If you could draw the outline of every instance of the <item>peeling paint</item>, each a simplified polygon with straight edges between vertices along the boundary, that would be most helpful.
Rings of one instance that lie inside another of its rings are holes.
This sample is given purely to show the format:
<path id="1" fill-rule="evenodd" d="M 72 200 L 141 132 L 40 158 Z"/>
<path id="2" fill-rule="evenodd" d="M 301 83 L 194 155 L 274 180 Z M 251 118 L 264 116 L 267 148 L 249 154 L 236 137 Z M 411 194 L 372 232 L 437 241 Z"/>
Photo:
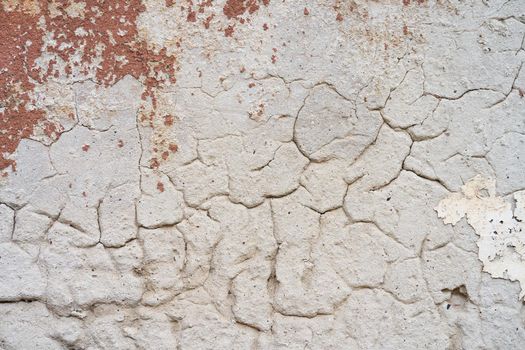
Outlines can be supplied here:
<path id="1" fill-rule="evenodd" d="M 521 288 L 520 298 L 525 297 L 525 191 L 515 192 L 510 200 L 496 195 L 496 183 L 494 179 L 485 178 L 479 175 L 470 180 L 461 188 L 461 192 L 451 194 L 441 201 L 436 208 L 438 215 L 447 224 L 456 225 L 463 217 L 474 228 L 479 238 L 477 242 L 479 249 L 479 258 L 483 265 L 483 271 L 488 272 L 492 277 L 506 279 L 513 281 L 519 281 Z"/>

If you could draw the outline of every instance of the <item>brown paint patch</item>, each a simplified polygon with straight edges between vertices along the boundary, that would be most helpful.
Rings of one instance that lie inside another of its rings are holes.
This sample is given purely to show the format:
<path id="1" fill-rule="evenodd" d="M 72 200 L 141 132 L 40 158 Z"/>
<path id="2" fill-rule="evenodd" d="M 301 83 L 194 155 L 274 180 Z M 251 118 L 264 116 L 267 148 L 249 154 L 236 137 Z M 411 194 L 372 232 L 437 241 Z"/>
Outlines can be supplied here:
<path id="1" fill-rule="evenodd" d="M 210 25 L 211 22 L 215 15 L 213 14 L 209 15 L 204 21 L 203 24 L 206 29 L 209 29 Z"/>
<path id="2" fill-rule="evenodd" d="M 174 117 L 171 115 L 166 115 L 162 118 L 164 118 L 164 125 L 167 126 L 172 126 L 174 122 Z"/>
<path id="3" fill-rule="evenodd" d="M 411 0 L 402 0 L 403 5 L 406 6 L 410 5 L 411 4 Z M 419 5 L 425 4 L 426 0 L 415 0 L 416 1 L 413 1 Z"/>
<path id="4" fill-rule="evenodd" d="M 229 19 L 236 18 L 246 13 L 247 11 L 250 15 L 255 12 L 259 9 L 259 5 L 257 0 L 227 0 L 223 8 L 224 15 Z"/>
<path id="5" fill-rule="evenodd" d="M 0 105 L 3 109 L 0 113 L 0 170 L 10 166 L 15 170 L 15 162 L 7 157 L 15 151 L 21 139 L 30 137 L 35 125 L 44 118 L 44 112 L 35 108 L 33 103 L 31 92 L 34 87 L 33 79 L 34 75 L 33 70 L 34 62 L 40 55 L 40 49 L 43 44 L 43 32 L 38 26 L 38 16 L 28 11 L 21 5 L 17 5 L 9 10 L 2 3 L 0 11 Z"/>
<path id="6" fill-rule="evenodd" d="M 145 88 L 142 98 L 151 98 L 154 106 L 156 105 L 154 89 L 163 84 L 175 83 L 176 59 L 173 55 L 168 55 L 166 49 L 156 51 L 148 47 L 147 43 L 139 38 L 136 20 L 138 16 L 145 8 L 141 0 L 85 0 L 83 10 L 71 12 L 71 6 L 77 3 L 71 0 L 52 1 L 35 0 L 31 8 L 17 4 L 9 6 L 0 5 L 0 68 L 0 98 L 2 110 L 0 114 L 0 170 L 14 165 L 14 161 L 8 158 L 16 149 L 21 139 L 30 137 L 36 125 L 45 118 L 45 112 L 37 107 L 32 93 L 35 85 L 44 83 L 50 78 L 87 77 L 105 86 L 111 85 L 125 76 L 130 75 L 142 82 Z M 58 130 L 44 124 L 44 133 L 58 137 Z M 42 66 L 35 64 L 42 54 L 53 57 Z M 44 44 L 44 35 L 52 35 L 54 41 Z M 173 1 L 166 1 L 167 6 L 173 5 Z"/>
<path id="7" fill-rule="evenodd" d="M 187 21 L 190 22 L 196 22 L 196 12 L 194 11 L 190 11 L 187 16 Z"/>
<path id="8" fill-rule="evenodd" d="M 252 22 L 249 16 L 255 13 L 260 9 L 261 5 L 268 6 L 271 0 L 227 0 L 223 7 L 223 13 L 229 20 L 237 22 L 241 24 Z M 232 36 L 233 32 L 233 29 L 230 29 L 231 25 L 225 30 L 225 36 Z"/>
<path id="9" fill-rule="evenodd" d="M 228 37 L 232 37 L 234 32 L 234 26 L 230 25 L 229 25 L 224 31 L 225 36 Z"/>
<path id="10" fill-rule="evenodd" d="M 194 0 L 185 0 L 187 6 L 181 6 L 181 11 L 187 11 L 187 15 L 186 18 L 187 22 L 192 22 L 194 23 L 199 22 L 203 25 L 205 29 L 209 29 L 211 22 L 215 15 L 212 11 L 207 11 L 207 9 L 213 5 L 213 0 L 203 0 L 199 2 L 194 3 Z M 201 13 L 201 16 L 197 15 Z"/>
<path id="11" fill-rule="evenodd" d="M 46 136 L 54 140 L 58 139 L 59 135 L 60 136 L 64 129 L 60 124 L 56 124 L 48 121 L 46 119 L 43 124 L 43 131 Z"/>
<path id="12" fill-rule="evenodd" d="M 155 169 L 159 167 L 160 165 L 160 164 L 157 158 L 152 158 L 150 161 L 150 168 Z"/>

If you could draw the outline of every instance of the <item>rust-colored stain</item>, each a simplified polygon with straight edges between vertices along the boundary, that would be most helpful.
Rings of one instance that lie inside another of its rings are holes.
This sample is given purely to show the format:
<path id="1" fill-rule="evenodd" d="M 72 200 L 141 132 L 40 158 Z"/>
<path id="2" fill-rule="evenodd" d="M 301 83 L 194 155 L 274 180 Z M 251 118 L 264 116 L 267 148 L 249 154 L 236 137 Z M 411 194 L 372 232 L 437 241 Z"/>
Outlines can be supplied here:
<path id="1" fill-rule="evenodd" d="M 86 144 L 82 146 L 82 150 L 85 152 L 87 152 L 89 149 L 90 147 L 91 146 Z"/>
<path id="2" fill-rule="evenodd" d="M 260 7 L 258 0 L 227 0 L 223 8 L 223 12 L 228 19 L 236 18 L 246 13 L 252 14 L 257 11 Z M 264 4 L 269 3 L 269 0 Z"/>
<path id="3" fill-rule="evenodd" d="M 305 16 L 308 16 L 310 12 L 309 11 L 305 6 L 303 13 Z"/>
<path id="4" fill-rule="evenodd" d="M 174 122 L 174 117 L 171 115 L 166 115 L 162 118 L 164 118 L 164 125 L 167 126 L 172 126 Z"/>
<path id="5" fill-rule="evenodd" d="M 413 0 L 413 2 L 418 4 L 420 5 L 425 3 L 427 1 L 425 0 Z M 411 4 L 412 1 L 410 0 L 402 0 L 403 5 L 407 6 Z"/>
<path id="6" fill-rule="evenodd" d="M 43 126 L 44 126 L 43 131 L 46 136 L 52 139 L 57 139 L 61 134 L 64 131 L 62 126 L 53 123 L 48 121 L 44 121 Z"/>
<path id="7" fill-rule="evenodd" d="M 213 14 L 212 14 L 207 17 L 206 18 L 203 22 L 204 27 L 209 30 L 210 24 L 215 15 Z"/>
<path id="8" fill-rule="evenodd" d="M 271 0 L 227 0 L 223 8 L 223 13 L 227 19 L 237 21 L 241 24 L 248 22 L 250 22 L 250 18 L 248 16 L 253 14 L 260 9 L 261 5 L 268 6 Z M 229 37 L 233 35 L 233 26 L 231 25 L 224 30 L 225 36 Z M 268 30 L 263 27 L 264 30 Z"/>
<path id="9" fill-rule="evenodd" d="M 234 30 L 234 26 L 230 25 L 224 30 L 224 33 L 226 37 L 231 37 L 233 34 Z"/>
<path id="10" fill-rule="evenodd" d="M 45 0 L 37 0 L 25 2 L 2 2 L 0 9 L 0 67 L 0 100 L 2 101 L 0 115 L 0 170 L 15 165 L 14 161 L 8 158 L 16 149 L 21 139 L 30 137 L 36 124 L 45 119 L 45 112 L 37 106 L 33 95 L 34 85 L 44 83 L 51 78 L 84 77 L 94 79 L 98 83 L 108 87 L 126 75 L 130 75 L 139 80 L 146 86 L 142 98 L 151 98 L 155 106 L 155 98 L 153 90 L 161 84 L 175 81 L 176 59 L 173 55 L 168 55 L 165 49 L 158 51 L 148 48 L 147 43 L 139 38 L 136 23 L 137 16 L 146 9 L 140 0 L 84 0 L 85 5 L 78 10 L 72 11 L 78 3 L 71 0 L 57 0 L 52 2 Z M 60 60 L 52 59 L 38 66 L 37 60 L 45 55 L 53 55 Z M 44 133 L 57 136 L 61 130 L 44 127 Z M 45 35 L 52 36 L 54 40 L 44 42 Z"/>
<path id="11" fill-rule="evenodd" d="M 190 11 L 187 16 L 187 21 L 190 22 L 196 22 L 196 15 L 197 15 L 195 11 Z"/>
<path id="12" fill-rule="evenodd" d="M 15 161 L 6 157 L 15 151 L 21 139 L 31 136 L 35 125 L 44 118 L 44 112 L 35 108 L 32 102 L 32 97 L 30 93 L 34 87 L 33 79 L 38 77 L 34 71 L 34 62 L 40 55 L 40 49 L 43 44 L 43 32 L 38 26 L 38 16 L 23 9 L 16 11 L 6 12 L 3 4 L 0 13 L 0 39 L 2 43 L 0 47 L 0 109 L 0 170 L 10 166 L 15 170 Z"/>
<path id="13" fill-rule="evenodd" d="M 157 190 L 160 192 L 164 192 L 165 188 L 164 190 L 164 184 L 161 182 L 157 182 Z"/>
<path id="14" fill-rule="evenodd" d="M 160 165 L 160 163 L 158 159 L 156 158 L 152 158 L 150 161 L 150 168 L 155 169 L 157 169 Z"/>

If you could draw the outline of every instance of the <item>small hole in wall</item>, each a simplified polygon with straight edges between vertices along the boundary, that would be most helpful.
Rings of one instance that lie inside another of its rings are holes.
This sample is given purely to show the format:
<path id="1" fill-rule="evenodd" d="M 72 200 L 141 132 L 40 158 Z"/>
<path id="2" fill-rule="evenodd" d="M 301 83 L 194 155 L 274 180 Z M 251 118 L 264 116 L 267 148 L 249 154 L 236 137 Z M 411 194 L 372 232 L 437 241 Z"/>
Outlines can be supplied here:
<path id="1" fill-rule="evenodd" d="M 446 308 L 448 310 L 451 308 L 455 309 L 459 309 L 464 307 L 467 302 L 468 302 L 469 298 L 465 285 L 462 285 L 452 290 L 448 289 L 443 289 L 442 292 L 449 292 L 450 294 L 449 300 L 447 301 Z"/>

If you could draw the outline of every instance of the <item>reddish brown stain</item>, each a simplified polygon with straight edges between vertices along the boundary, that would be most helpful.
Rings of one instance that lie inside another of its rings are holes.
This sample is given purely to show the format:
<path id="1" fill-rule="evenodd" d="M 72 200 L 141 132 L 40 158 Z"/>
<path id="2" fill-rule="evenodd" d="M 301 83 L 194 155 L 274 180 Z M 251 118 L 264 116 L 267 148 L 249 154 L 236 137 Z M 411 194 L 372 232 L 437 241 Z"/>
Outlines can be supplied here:
<path id="1" fill-rule="evenodd" d="M 268 6 L 270 2 L 269 0 L 227 0 L 223 7 L 223 13 L 228 19 L 234 21 L 238 21 L 241 25 L 247 22 L 250 23 L 251 21 L 249 17 L 247 18 L 242 17 L 251 15 L 256 12 L 260 9 L 260 4 Z M 230 25 L 225 31 L 225 36 L 232 36 L 233 32 Z"/>
<path id="2" fill-rule="evenodd" d="M 275 64 L 277 60 L 277 56 L 276 55 L 272 55 L 271 57 L 271 61 L 274 65 Z"/>
<path id="3" fill-rule="evenodd" d="M 35 125 L 44 118 L 44 112 L 35 108 L 32 103 L 32 97 L 30 93 L 34 86 L 32 78 L 36 78 L 33 68 L 35 60 L 40 56 L 40 49 L 43 44 L 43 32 L 38 26 L 38 16 L 27 13 L 21 9 L 16 11 L 8 12 L 0 5 L 0 91 L 0 106 L 4 108 L 0 113 L 0 170 L 10 166 L 14 169 L 15 165 L 14 161 L 6 158 L 15 151 L 21 139 L 29 137 L 32 133 Z"/>
<path id="4" fill-rule="evenodd" d="M 121 148 L 125 145 L 124 144 L 123 140 L 118 140 L 117 145 L 120 149 Z"/>
<path id="5" fill-rule="evenodd" d="M 177 152 L 178 148 L 178 145 L 171 143 L 169 146 L 169 150 L 173 153 Z"/>
<path id="6" fill-rule="evenodd" d="M 155 169 L 159 167 L 160 165 L 160 164 L 157 158 L 152 158 L 150 161 L 150 168 Z"/>
<path id="7" fill-rule="evenodd" d="M 306 17 L 307 16 L 309 15 L 309 11 L 305 6 L 303 13 Z"/>
<path id="8" fill-rule="evenodd" d="M 36 83 L 44 83 L 51 77 L 66 77 L 87 75 L 103 85 L 111 85 L 125 76 L 130 75 L 141 81 L 145 86 L 143 98 L 151 97 L 154 107 L 156 103 L 153 89 L 166 82 L 175 83 L 176 61 L 174 55 L 168 55 L 165 49 L 158 51 L 148 48 L 147 43 L 139 39 L 136 19 L 145 8 L 141 0 L 85 0 L 84 10 L 81 16 L 71 18 L 66 11 L 68 6 L 76 2 L 72 0 L 59 0 L 52 2 L 45 0 L 32 0 L 33 11 L 29 12 L 19 4 L 9 8 L 3 2 L 0 6 L 0 67 L 0 99 L 3 109 L 0 113 L 0 170 L 14 165 L 14 161 L 6 158 L 17 149 L 21 139 L 31 136 L 35 125 L 45 118 L 45 112 L 35 107 L 32 92 Z M 58 56 L 66 63 L 62 70 L 54 59 L 49 61 L 42 67 L 37 66 L 36 61 L 44 53 Z M 45 32 L 52 34 L 54 41 L 44 44 L 43 39 Z M 44 125 L 44 132 L 51 134 L 58 132 Z M 82 28 L 86 35 L 77 35 L 78 28 Z M 73 57 L 80 57 L 80 62 L 73 63 Z M 173 1 L 166 1 L 166 5 L 172 5 Z"/>
<path id="9" fill-rule="evenodd" d="M 403 33 L 404 35 L 408 35 L 409 33 L 409 31 L 407 25 L 403 25 Z"/>
<path id="10" fill-rule="evenodd" d="M 209 29 L 210 25 L 211 22 L 215 15 L 213 14 L 209 15 L 204 21 L 203 24 L 206 29 Z"/>
<path id="11" fill-rule="evenodd" d="M 161 182 L 157 182 L 157 190 L 160 192 L 164 192 L 165 188 L 164 190 L 164 184 Z"/>
<path id="12" fill-rule="evenodd" d="M 249 83 L 248 87 L 251 88 L 255 87 L 256 85 L 256 84 L 252 82 L 253 83 Z"/>
<path id="13" fill-rule="evenodd" d="M 227 38 L 228 37 L 232 37 L 232 36 L 234 32 L 234 26 L 230 25 L 224 30 L 224 33 Z"/>
<path id="14" fill-rule="evenodd" d="M 337 13 L 336 17 L 336 21 L 340 21 L 339 22 L 343 21 L 344 18 L 343 17 L 340 13 Z"/>
<path id="15" fill-rule="evenodd" d="M 403 5 L 406 6 L 410 5 L 411 4 L 411 0 L 402 0 Z M 415 0 L 415 2 L 419 5 L 421 5 L 425 3 L 427 1 L 425 0 Z"/>
<path id="16" fill-rule="evenodd" d="M 82 150 L 85 152 L 87 152 L 89 149 L 90 147 L 91 146 L 86 144 L 82 146 Z"/>
<path id="17" fill-rule="evenodd" d="M 52 139 L 57 139 L 63 131 L 63 127 L 54 123 L 48 121 L 44 121 L 43 126 L 43 131 L 46 136 Z"/>
<path id="18" fill-rule="evenodd" d="M 263 25 L 263 30 L 266 31 L 270 28 L 268 26 L 265 22 Z"/>
<path id="19" fill-rule="evenodd" d="M 166 115 L 162 118 L 164 118 L 164 125 L 167 126 L 172 126 L 174 122 L 174 117 L 171 115 Z"/>
<path id="20" fill-rule="evenodd" d="M 227 0 L 223 8 L 223 12 L 228 19 L 236 18 L 242 15 L 247 12 L 251 14 L 255 12 L 260 8 L 258 0 Z"/>
<path id="21" fill-rule="evenodd" d="M 187 21 L 190 22 L 196 22 L 196 12 L 194 11 L 190 11 L 187 16 Z"/>

